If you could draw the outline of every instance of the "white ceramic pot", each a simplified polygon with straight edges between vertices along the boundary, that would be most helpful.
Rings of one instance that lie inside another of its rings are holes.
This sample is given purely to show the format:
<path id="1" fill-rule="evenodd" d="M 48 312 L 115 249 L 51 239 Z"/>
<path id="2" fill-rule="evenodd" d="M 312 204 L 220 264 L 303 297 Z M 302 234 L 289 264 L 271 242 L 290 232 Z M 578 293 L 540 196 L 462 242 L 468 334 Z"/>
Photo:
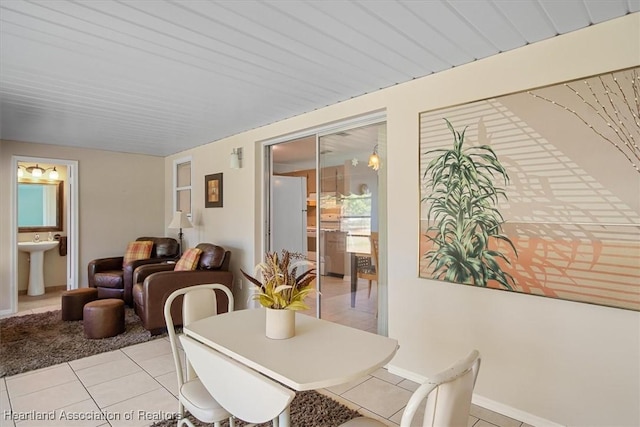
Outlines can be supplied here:
<path id="1" fill-rule="evenodd" d="M 266 337 L 273 339 L 285 339 L 293 337 L 295 334 L 295 311 L 290 310 L 266 308 Z"/>

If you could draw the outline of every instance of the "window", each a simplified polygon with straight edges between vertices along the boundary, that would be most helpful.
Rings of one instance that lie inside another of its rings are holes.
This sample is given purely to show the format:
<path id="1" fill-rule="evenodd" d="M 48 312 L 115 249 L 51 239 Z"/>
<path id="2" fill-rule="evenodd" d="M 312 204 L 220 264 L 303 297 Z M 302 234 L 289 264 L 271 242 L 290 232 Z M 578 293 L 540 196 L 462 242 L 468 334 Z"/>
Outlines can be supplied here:
<path id="1" fill-rule="evenodd" d="M 367 253 L 371 253 L 370 242 L 372 201 L 371 193 L 367 192 L 360 195 L 351 194 L 342 198 L 341 227 L 341 231 L 347 232 L 346 247 L 346 252 Z"/>
<path id="2" fill-rule="evenodd" d="M 185 212 L 191 219 L 191 191 L 192 187 L 191 170 L 191 157 L 174 161 L 174 210 Z"/>

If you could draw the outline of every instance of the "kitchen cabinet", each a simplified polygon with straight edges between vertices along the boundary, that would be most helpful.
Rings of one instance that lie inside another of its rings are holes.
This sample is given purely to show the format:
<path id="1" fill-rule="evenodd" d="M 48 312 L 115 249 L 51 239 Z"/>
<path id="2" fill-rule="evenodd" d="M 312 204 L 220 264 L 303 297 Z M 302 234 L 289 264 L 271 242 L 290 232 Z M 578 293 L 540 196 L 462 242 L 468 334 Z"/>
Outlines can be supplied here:
<path id="1" fill-rule="evenodd" d="M 321 191 L 324 193 L 331 193 L 337 195 L 344 193 L 344 166 L 332 166 L 328 167 L 322 168 L 321 175 Z"/>
<path id="2" fill-rule="evenodd" d="M 307 170 L 302 170 L 280 174 L 280 175 L 291 176 L 305 177 L 306 179 L 307 191 L 307 195 L 311 194 L 316 192 L 316 178 L 315 169 L 309 169 Z"/>
<path id="3" fill-rule="evenodd" d="M 344 166 L 341 165 L 322 168 L 320 176 L 320 192 L 325 193 L 331 193 L 337 195 L 344 194 Z M 316 169 L 309 169 L 283 173 L 280 175 L 291 176 L 298 176 L 306 178 L 307 186 L 307 195 L 316 193 Z"/>
<path id="4" fill-rule="evenodd" d="M 345 273 L 345 262 L 346 240 L 346 233 L 339 231 L 323 231 L 324 241 L 324 252 L 325 270 L 326 274 L 343 277 Z"/>

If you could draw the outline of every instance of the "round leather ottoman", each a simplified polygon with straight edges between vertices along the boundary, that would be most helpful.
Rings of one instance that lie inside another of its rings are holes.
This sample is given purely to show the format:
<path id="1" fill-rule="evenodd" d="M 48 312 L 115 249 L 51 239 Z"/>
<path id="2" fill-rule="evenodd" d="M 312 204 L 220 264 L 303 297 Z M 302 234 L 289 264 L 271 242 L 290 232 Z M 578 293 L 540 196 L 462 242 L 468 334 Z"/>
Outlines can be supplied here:
<path id="1" fill-rule="evenodd" d="M 85 305 L 83 311 L 84 319 L 84 333 L 86 338 L 93 339 L 105 338 L 115 336 L 125 331 L 124 318 L 124 301 L 119 299 L 103 299 L 90 302 Z"/>
<path id="2" fill-rule="evenodd" d="M 85 304 L 95 300 L 98 298 L 98 290 L 95 288 L 81 288 L 63 292 L 61 296 L 61 315 L 63 321 L 74 321 L 83 319 L 83 309 Z"/>

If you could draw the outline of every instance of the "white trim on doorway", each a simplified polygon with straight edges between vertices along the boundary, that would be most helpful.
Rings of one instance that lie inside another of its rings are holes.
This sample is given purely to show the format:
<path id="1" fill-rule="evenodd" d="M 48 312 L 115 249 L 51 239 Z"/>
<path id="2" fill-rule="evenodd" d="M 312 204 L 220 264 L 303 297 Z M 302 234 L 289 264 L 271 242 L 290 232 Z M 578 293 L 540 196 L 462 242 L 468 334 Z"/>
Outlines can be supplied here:
<path id="1" fill-rule="evenodd" d="M 73 160 L 39 157 L 20 156 L 14 155 L 12 161 L 13 170 L 17 170 L 18 162 L 39 163 L 49 163 L 67 166 L 67 178 L 65 182 L 64 191 L 67 196 L 64 209 L 65 217 L 65 230 L 68 237 L 67 244 L 67 281 L 66 285 L 68 290 L 78 288 L 79 272 L 79 253 L 78 196 L 78 161 Z M 12 176 L 12 183 L 10 191 L 11 209 L 10 208 L 11 240 L 10 264 L 12 267 L 10 273 L 10 290 L 11 294 L 9 314 L 16 313 L 18 307 L 17 264 L 18 260 L 17 251 L 18 234 L 17 217 L 17 190 L 18 178 L 15 172 Z"/>

